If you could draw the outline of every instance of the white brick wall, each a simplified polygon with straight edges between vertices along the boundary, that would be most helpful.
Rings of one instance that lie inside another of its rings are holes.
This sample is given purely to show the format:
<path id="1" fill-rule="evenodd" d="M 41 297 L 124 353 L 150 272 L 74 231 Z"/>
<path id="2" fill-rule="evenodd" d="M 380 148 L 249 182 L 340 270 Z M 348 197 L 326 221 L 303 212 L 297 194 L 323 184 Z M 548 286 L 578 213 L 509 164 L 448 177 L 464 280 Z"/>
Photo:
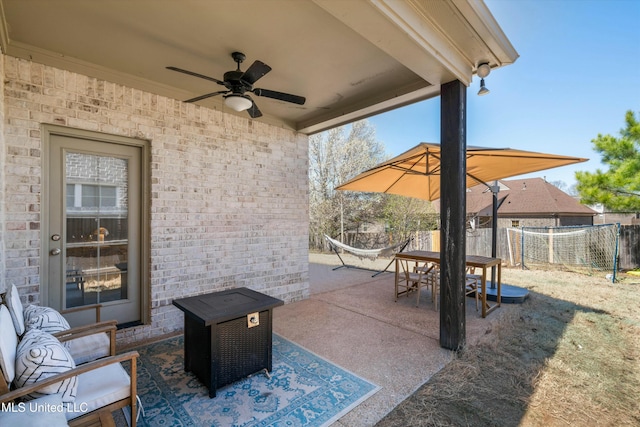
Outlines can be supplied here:
<path id="1" fill-rule="evenodd" d="M 4 279 L 18 285 L 25 301 L 39 303 L 41 185 L 43 181 L 40 124 L 46 123 L 142 139 L 151 140 L 151 260 L 150 271 L 152 324 L 119 332 L 119 341 L 125 344 L 172 332 L 182 327 L 182 313 L 170 304 L 175 298 L 232 287 L 246 286 L 290 302 L 308 297 L 308 144 L 306 136 L 289 130 L 62 70 L 4 55 L 4 131 L 3 152 L 6 157 L 2 176 L 6 185 L 4 217 L 6 256 Z"/>
<path id="2" fill-rule="evenodd" d="M 4 174 L 0 172 L 0 293 L 6 291 L 5 272 L 6 272 L 5 253 L 5 181 Z M 0 54 L 0 146 L 5 147 L 4 125 L 5 121 L 4 90 L 4 56 Z M 3 171 L 5 167 L 6 150 L 0 150 L 0 171 Z"/>

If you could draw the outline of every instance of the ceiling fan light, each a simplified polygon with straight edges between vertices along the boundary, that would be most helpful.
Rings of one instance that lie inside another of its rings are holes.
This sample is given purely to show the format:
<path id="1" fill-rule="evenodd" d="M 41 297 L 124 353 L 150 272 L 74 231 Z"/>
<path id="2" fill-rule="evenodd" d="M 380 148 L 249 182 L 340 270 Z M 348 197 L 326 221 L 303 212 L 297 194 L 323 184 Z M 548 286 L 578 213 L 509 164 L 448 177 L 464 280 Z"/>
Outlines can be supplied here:
<path id="1" fill-rule="evenodd" d="M 238 112 L 247 110 L 252 107 L 253 104 L 251 100 L 244 96 L 236 94 L 230 94 L 225 97 L 224 104 L 228 107 Z"/>

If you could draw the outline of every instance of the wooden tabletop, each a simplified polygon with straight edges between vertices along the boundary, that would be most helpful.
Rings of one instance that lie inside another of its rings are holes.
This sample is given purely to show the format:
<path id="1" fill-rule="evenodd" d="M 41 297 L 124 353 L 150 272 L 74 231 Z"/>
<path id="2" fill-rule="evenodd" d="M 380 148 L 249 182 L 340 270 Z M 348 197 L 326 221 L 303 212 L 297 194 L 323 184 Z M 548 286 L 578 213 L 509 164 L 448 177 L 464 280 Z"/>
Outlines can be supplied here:
<path id="1" fill-rule="evenodd" d="M 440 263 L 440 252 L 432 251 L 427 251 L 415 250 L 417 251 L 412 251 L 397 253 L 395 257 L 402 259 L 408 259 Z M 484 268 L 490 267 L 501 263 L 501 259 L 481 256 L 477 255 L 466 255 L 466 264 L 469 266 Z"/>
<path id="2" fill-rule="evenodd" d="M 482 314 L 483 319 L 492 311 L 501 305 L 501 258 L 496 258 L 473 255 L 467 255 L 465 261 L 467 266 L 474 267 L 482 269 L 481 282 Z M 415 250 L 417 251 L 400 252 L 395 255 L 396 263 L 401 259 L 416 261 L 431 262 L 439 264 L 441 259 L 440 252 L 430 251 L 425 251 Z M 487 281 L 487 270 L 497 265 L 497 303 L 491 306 L 487 301 L 486 283 Z M 396 266 L 396 276 L 398 273 L 397 264 Z"/>

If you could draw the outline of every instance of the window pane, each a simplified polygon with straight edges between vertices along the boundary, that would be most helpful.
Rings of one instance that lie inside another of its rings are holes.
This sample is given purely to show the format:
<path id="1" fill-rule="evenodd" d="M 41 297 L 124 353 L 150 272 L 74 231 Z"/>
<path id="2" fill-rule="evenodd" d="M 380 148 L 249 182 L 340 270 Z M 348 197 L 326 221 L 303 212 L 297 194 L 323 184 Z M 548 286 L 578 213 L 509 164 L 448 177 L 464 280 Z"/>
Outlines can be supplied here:
<path id="1" fill-rule="evenodd" d="M 98 187 L 91 185 L 82 185 L 82 202 L 81 206 L 84 208 L 94 207 L 98 207 Z"/>
<path id="2" fill-rule="evenodd" d="M 73 184 L 67 184 L 66 187 L 66 207 L 69 208 L 73 208 L 75 204 L 75 185 Z"/>
<path id="3" fill-rule="evenodd" d="M 113 245 L 81 246 L 68 247 L 67 252 L 66 281 L 66 307 L 75 307 L 90 304 L 109 302 L 127 298 L 127 244 L 123 245 Z"/>
<path id="4" fill-rule="evenodd" d="M 116 207 L 117 202 L 116 195 L 116 187 L 105 186 L 101 186 L 99 191 L 100 197 L 100 207 Z"/>
<path id="5" fill-rule="evenodd" d="M 103 303 L 128 298 L 127 273 L 129 243 L 128 238 L 128 183 L 129 175 L 128 160 L 122 158 L 68 152 L 66 156 L 67 204 L 66 217 L 66 308 L 96 303 Z"/>

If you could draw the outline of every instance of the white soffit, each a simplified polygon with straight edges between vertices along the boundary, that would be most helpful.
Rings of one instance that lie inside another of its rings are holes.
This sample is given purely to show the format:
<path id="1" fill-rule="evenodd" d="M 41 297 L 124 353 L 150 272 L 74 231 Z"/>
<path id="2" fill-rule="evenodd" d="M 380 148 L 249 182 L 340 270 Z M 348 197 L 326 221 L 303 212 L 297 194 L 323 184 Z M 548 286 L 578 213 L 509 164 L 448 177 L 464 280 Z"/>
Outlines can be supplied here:
<path id="1" fill-rule="evenodd" d="M 457 79 L 469 86 L 478 62 L 488 60 L 493 68 L 513 63 L 518 55 L 483 2 L 479 0 L 268 0 L 192 0 L 170 1 L 144 0 L 127 1 L 113 0 L 0 0 L 0 41 L 5 54 L 180 100 L 220 90 L 215 83 L 167 70 L 165 66 L 175 66 L 220 79 L 225 72 L 236 68 L 229 54 L 237 50 L 248 55 L 243 70 L 255 60 L 262 60 L 274 69 L 254 86 L 304 96 L 308 101 L 302 106 L 262 97 L 252 97 L 265 115 L 257 120 L 287 127 L 310 134 L 439 95 L 440 85 Z M 196 103 L 201 106 L 247 117 L 245 113 L 235 113 L 226 109 L 218 96 Z"/>

